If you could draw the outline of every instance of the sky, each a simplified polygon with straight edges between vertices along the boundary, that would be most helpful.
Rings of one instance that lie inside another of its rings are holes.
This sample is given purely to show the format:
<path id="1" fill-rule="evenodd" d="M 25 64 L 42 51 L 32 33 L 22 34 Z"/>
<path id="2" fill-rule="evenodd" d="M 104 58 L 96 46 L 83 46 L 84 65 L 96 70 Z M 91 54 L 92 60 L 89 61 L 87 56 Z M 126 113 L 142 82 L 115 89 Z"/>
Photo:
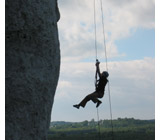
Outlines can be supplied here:
<path id="1" fill-rule="evenodd" d="M 159 100 L 160 96 L 159 92 L 160 90 L 160 75 L 159 73 L 160 69 L 159 62 L 160 42 L 159 38 L 160 34 L 159 30 L 160 20 L 159 16 L 160 10 L 159 5 L 159 0 L 156 0 L 155 9 L 153 0 L 140 0 L 142 1 L 134 0 L 103 0 L 104 20 L 107 45 L 106 45 L 109 52 L 107 51 L 110 86 L 111 99 L 112 105 L 113 118 L 124 117 L 132 117 L 140 119 L 152 119 L 156 116 L 156 123 L 155 127 L 158 132 L 160 124 Z M 59 9 L 62 17 L 58 23 L 61 54 L 61 68 L 59 81 L 56 93 L 52 110 L 51 121 L 81 121 L 94 119 L 97 120 L 97 117 L 95 105 L 91 101 L 87 104 L 85 109 L 81 109 L 77 110 L 71 106 L 80 101 L 89 93 L 94 91 L 94 79 L 95 65 L 94 67 L 95 59 L 94 41 L 93 7 L 93 0 L 66 0 L 68 1 L 58 0 Z M 5 140 L 5 60 L 5 1 L 2 0 L 0 6 L 1 11 L 0 14 L 1 19 L 0 30 L 1 47 L 0 48 L 0 92 L 1 90 L 0 99 L 0 108 L 1 112 L 0 119 L 0 138 Z M 104 49 L 101 48 L 103 43 L 102 34 L 102 28 L 101 24 L 99 4 L 96 4 L 97 8 L 97 23 L 98 57 L 101 62 L 101 70 L 105 70 L 104 57 Z M 106 87 L 106 92 L 99 109 L 99 115 L 100 119 L 110 119 L 109 110 L 108 96 L 107 92 L 108 90 Z M 156 133 L 156 139 L 158 140 L 160 136 L 160 132 Z M 156 11 L 156 19 L 155 21 L 154 10 Z M 156 51 L 154 48 L 154 37 L 155 41 Z M 156 102 L 156 115 L 154 108 Z M 157 36 L 153 36 L 155 32 Z M 154 92 L 156 92 L 156 98 L 154 93 Z M 155 50 L 156 57 L 154 54 Z"/>
<path id="2" fill-rule="evenodd" d="M 102 103 L 99 108 L 100 119 L 110 119 L 109 97 L 109 93 L 108 89 L 110 89 L 111 100 L 113 119 L 128 117 L 128 118 L 133 117 L 137 119 L 155 119 L 155 12 L 155 4 L 154 0 L 136 0 L 132 1 L 128 0 L 102 0 L 103 13 L 107 60 L 107 66 L 109 74 L 109 86 L 106 86 L 105 95 L 102 99 Z M 94 92 L 95 59 L 96 59 L 95 46 L 94 4 L 94 0 L 84 0 L 80 1 L 74 0 L 66 0 L 68 1 L 59 0 L 58 4 L 61 15 L 60 21 L 58 23 L 59 37 L 61 53 L 61 61 L 60 76 L 52 110 L 51 121 L 74 121 L 74 122 L 95 119 L 97 119 L 96 105 L 92 101 L 88 102 L 85 108 L 76 109 L 72 106 L 78 103 L 87 95 Z M 96 32 L 97 52 L 97 56 L 100 62 L 100 70 L 102 71 L 106 70 L 105 53 L 101 7 L 100 0 L 96 0 L 95 6 L 96 20 Z"/>

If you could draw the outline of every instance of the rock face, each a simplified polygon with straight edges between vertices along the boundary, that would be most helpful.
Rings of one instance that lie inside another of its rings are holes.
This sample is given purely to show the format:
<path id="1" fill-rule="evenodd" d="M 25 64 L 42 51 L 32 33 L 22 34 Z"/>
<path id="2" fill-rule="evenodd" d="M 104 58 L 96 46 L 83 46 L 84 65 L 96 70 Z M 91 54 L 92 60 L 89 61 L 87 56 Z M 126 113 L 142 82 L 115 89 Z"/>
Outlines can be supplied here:
<path id="1" fill-rule="evenodd" d="M 6 73 L 5 72 L 6 80 L 6 98 L 5 96 L 6 110 L 5 118 L 6 124 L 6 140 L 46 140 L 47 132 L 49 127 L 51 111 L 55 92 L 57 85 L 59 75 L 60 61 L 60 53 L 58 36 L 57 21 L 59 20 L 60 16 L 57 5 L 57 0 L 5 0 L 6 8 L 6 25 L 5 29 L 6 31 L 6 61 L 5 65 Z"/>

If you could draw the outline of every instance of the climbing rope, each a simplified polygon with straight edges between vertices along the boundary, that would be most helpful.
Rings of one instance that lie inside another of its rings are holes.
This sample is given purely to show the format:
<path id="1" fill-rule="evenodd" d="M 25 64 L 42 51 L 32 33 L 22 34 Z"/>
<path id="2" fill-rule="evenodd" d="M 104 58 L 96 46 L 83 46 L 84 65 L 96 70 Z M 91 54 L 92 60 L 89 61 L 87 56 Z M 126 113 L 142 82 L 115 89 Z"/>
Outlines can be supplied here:
<path id="1" fill-rule="evenodd" d="M 101 15 L 102 25 L 103 29 L 102 27 L 103 31 L 102 30 L 103 34 L 104 46 L 105 57 L 106 65 L 106 71 L 108 71 L 107 61 L 108 63 L 107 56 L 106 43 L 105 35 L 104 24 L 103 8 L 102 5 L 102 0 L 100 0 L 101 6 Z"/>
<path id="2" fill-rule="evenodd" d="M 104 23 L 103 8 L 102 0 L 100 0 L 101 9 L 101 13 L 102 27 L 103 37 L 104 43 L 103 41 L 104 45 L 105 57 L 106 67 L 106 71 L 108 71 L 108 67 L 107 62 L 108 64 L 107 56 L 106 43 L 105 34 Z M 113 126 L 112 111 L 111 100 L 110 89 L 110 85 L 108 81 L 108 88 L 109 102 L 110 116 L 111 120 L 112 132 L 112 140 L 114 139 L 113 130 Z M 97 59 L 97 39 L 96 35 L 97 37 L 96 33 L 97 35 L 96 30 L 97 30 L 96 27 L 96 11 L 95 4 L 96 6 L 95 1 L 95 0 L 94 1 L 94 20 L 95 34 L 95 51 L 96 61 Z M 97 115 L 98 121 L 99 135 L 99 140 L 100 140 L 100 131 L 99 116 L 99 112 L 97 107 Z M 95 77 L 96 79 L 97 81 L 97 77 Z"/>
<path id="3" fill-rule="evenodd" d="M 102 7 L 103 3 L 102 5 L 102 0 L 100 0 L 101 6 L 101 15 L 102 19 L 101 17 L 102 21 L 103 33 L 104 41 L 105 55 L 106 60 L 105 58 L 106 62 L 106 69 L 108 72 L 108 66 L 107 65 L 108 61 L 107 56 L 106 43 L 105 36 L 104 23 L 103 9 L 103 5 Z M 113 124 L 112 111 L 111 100 L 110 89 L 110 85 L 108 81 L 108 91 L 109 99 L 110 113 L 111 122 L 112 130 L 112 139 L 114 139 L 113 130 Z"/>
<path id="4" fill-rule="evenodd" d="M 97 117 L 98 129 L 98 134 L 99 140 L 101 140 L 100 129 L 99 116 L 99 111 L 97 107 Z"/>
<path id="5" fill-rule="evenodd" d="M 94 27 L 95 31 L 94 29 L 95 37 L 95 51 L 96 61 L 97 59 L 97 39 L 96 26 L 96 9 L 95 11 L 96 8 L 95 7 L 96 3 L 95 5 L 95 0 L 94 1 Z"/>
<path id="6" fill-rule="evenodd" d="M 94 7 L 93 5 L 94 9 L 94 27 L 95 31 L 94 29 L 95 41 L 95 56 L 96 62 L 98 57 L 97 54 L 97 36 L 96 29 L 97 31 L 96 26 L 96 11 L 95 4 L 96 6 L 96 1 L 94 0 L 94 5 L 93 3 Z M 99 117 L 99 111 L 97 106 L 97 116 L 98 130 L 98 134 L 99 140 L 101 140 L 100 131 Z M 95 74 L 95 89 L 97 85 L 97 71 Z"/>

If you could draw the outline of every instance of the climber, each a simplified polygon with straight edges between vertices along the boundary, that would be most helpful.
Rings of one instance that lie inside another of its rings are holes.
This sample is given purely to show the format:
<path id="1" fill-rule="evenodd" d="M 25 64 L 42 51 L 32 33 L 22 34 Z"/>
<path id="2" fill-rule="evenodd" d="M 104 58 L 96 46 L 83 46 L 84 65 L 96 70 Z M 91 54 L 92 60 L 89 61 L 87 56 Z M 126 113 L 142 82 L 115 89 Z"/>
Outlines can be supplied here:
<path id="1" fill-rule="evenodd" d="M 103 71 L 101 74 L 100 71 L 99 65 L 100 63 L 97 59 L 96 65 L 95 63 L 96 67 L 96 76 L 98 73 L 99 79 L 100 80 L 96 80 L 96 85 L 95 83 L 96 88 L 95 92 L 92 93 L 86 96 L 79 104 L 73 105 L 73 107 L 77 108 L 78 110 L 80 106 L 84 108 L 87 102 L 91 100 L 95 103 L 97 103 L 96 107 L 98 108 L 99 106 L 102 102 L 99 100 L 98 99 L 98 98 L 102 98 L 104 95 L 104 93 L 105 87 L 108 81 L 107 76 L 108 78 L 109 74 L 107 71 Z"/>

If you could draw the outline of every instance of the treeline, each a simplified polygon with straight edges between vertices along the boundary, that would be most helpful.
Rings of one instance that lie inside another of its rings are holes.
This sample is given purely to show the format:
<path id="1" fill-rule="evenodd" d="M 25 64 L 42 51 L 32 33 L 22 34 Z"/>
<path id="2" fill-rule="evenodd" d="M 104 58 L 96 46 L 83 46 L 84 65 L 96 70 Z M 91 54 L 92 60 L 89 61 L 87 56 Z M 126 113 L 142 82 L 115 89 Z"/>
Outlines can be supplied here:
<path id="1" fill-rule="evenodd" d="M 110 120 L 100 120 L 98 126 L 98 122 L 93 119 L 91 121 L 75 122 L 66 122 L 62 121 L 58 122 L 51 122 L 50 127 L 50 129 L 48 135 L 48 140 L 61 140 L 77 139 L 75 140 L 81 139 L 86 140 L 93 139 L 98 140 L 101 136 L 101 140 L 105 140 L 106 139 L 111 140 L 114 136 L 114 140 L 129 140 L 127 139 L 134 140 L 154 140 L 155 136 L 155 120 L 139 120 L 132 118 L 127 118 L 121 119 L 123 118 L 119 118 L 117 119 L 112 121 L 113 127 L 113 132 L 111 122 Z M 99 127 L 100 129 L 100 135 L 99 132 Z"/>

